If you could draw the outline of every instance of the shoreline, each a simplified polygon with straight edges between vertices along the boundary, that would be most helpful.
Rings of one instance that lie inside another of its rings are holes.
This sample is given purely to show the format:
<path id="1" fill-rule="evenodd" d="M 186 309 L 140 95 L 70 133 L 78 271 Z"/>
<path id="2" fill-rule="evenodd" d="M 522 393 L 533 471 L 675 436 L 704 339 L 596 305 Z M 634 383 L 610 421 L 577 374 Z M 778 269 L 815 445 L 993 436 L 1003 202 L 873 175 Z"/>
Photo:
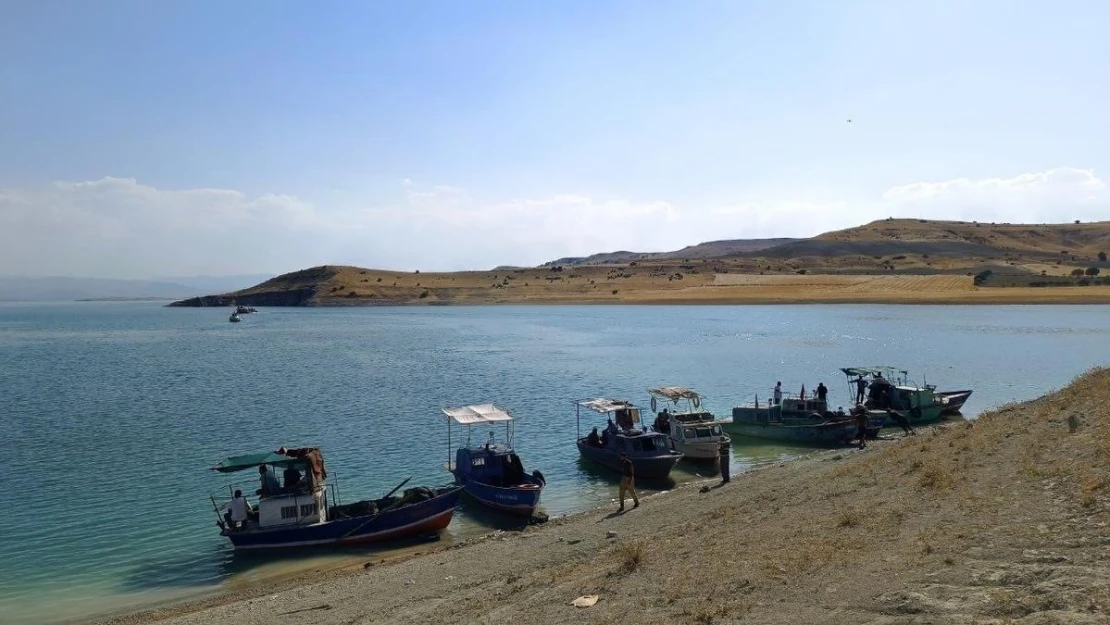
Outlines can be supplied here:
<path id="1" fill-rule="evenodd" d="M 1024 403 L 1002 406 L 971 421 L 944 422 L 911 436 L 896 435 L 866 447 L 818 450 L 790 461 L 769 464 L 735 475 L 731 484 L 719 487 L 714 480 L 693 481 L 645 498 L 640 508 L 616 515 L 615 505 L 569 515 L 517 532 L 490 532 L 454 545 L 430 543 L 409 554 L 249 588 L 102 621 L 114 625 L 284 622 L 281 615 L 292 615 L 303 624 L 511 622 L 522 625 L 557 622 L 609 622 L 682 623 L 756 622 L 774 624 L 1007 622 L 1043 612 L 1037 623 L 1096 623 L 1110 608 L 1110 530 L 1103 519 L 1110 510 L 1110 417 L 1103 408 L 1110 399 L 1110 369 L 1097 369 L 1082 375 L 1065 388 Z M 568 605 L 576 596 L 599 595 L 595 606 L 581 610 Z"/>

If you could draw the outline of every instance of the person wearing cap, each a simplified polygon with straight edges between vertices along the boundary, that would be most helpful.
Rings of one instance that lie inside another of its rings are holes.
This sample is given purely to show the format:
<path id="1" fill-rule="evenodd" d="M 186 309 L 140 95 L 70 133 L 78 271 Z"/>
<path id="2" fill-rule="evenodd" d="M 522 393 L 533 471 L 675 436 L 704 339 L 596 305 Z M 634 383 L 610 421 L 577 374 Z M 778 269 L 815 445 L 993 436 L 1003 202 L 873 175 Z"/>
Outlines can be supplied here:
<path id="1" fill-rule="evenodd" d="M 622 472 L 622 476 L 619 489 L 619 497 L 620 505 L 618 511 L 624 511 L 624 503 L 626 493 L 630 494 L 634 502 L 633 508 L 639 507 L 639 502 L 634 483 L 634 467 L 632 462 L 625 452 L 621 452 L 619 455 Z"/>

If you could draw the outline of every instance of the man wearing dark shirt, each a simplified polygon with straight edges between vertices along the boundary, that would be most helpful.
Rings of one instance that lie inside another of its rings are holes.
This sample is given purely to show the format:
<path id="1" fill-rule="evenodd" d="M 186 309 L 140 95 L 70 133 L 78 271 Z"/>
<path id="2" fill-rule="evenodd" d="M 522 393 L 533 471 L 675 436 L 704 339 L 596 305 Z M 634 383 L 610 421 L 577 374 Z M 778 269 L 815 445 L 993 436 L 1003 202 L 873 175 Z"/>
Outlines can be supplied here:
<path id="1" fill-rule="evenodd" d="M 730 482 L 730 439 L 726 437 L 722 437 L 719 441 L 719 465 L 722 484 Z"/>
<path id="2" fill-rule="evenodd" d="M 291 465 L 284 470 L 283 477 L 284 482 L 283 485 L 285 492 L 294 492 L 300 487 L 301 477 L 300 471 Z"/>
<path id="3" fill-rule="evenodd" d="M 857 405 L 853 412 L 857 429 L 856 436 L 859 440 L 858 445 L 859 449 L 864 449 L 866 445 L 867 428 L 869 419 L 867 410 L 862 405 Z"/>
<path id="4" fill-rule="evenodd" d="M 619 489 L 619 496 L 620 506 L 618 511 L 624 511 L 624 504 L 626 492 L 630 494 L 634 502 L 633 508 L 638 507 L 639 503 L 634 483 L 634 469 L 633 464 L 625 452 L 621 452 L 619 456 L 622 470 L 622 476 Z"/>

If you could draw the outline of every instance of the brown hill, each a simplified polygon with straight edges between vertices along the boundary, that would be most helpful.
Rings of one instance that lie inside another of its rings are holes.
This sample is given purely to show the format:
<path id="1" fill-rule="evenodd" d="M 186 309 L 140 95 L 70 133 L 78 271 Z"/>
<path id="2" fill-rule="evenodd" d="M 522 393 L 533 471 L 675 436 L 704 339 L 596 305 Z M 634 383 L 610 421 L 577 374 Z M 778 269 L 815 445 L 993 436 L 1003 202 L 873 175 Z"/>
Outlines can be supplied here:
<path id="1" fill-rule="evenodd" d="M 1072 271 L 1108 267 L 1098 254 L 1110 248 L 1110 222 L 1048 225 L 983 224 L 909 219 L 889 219 L 806 239 L 770 245 L 775 239 L 714 242 L 632 260 L 628 251 L 598 255 L 571 264 L 448 273 L 399 272 L 344 266 L 321 266 L 283 275 L 242 291 L 175 302 L 176 306 L 277 305 L 341 305 L 495 303 L 580 303 L 935 302 L 1110 302 L 1110 288 L 1050 288 L 1054 287 L 1100 287 L 1110 283 L 1110 277 L 1071 277 Z M 1015 287 L 1003 292 L 993 286 Z"/>

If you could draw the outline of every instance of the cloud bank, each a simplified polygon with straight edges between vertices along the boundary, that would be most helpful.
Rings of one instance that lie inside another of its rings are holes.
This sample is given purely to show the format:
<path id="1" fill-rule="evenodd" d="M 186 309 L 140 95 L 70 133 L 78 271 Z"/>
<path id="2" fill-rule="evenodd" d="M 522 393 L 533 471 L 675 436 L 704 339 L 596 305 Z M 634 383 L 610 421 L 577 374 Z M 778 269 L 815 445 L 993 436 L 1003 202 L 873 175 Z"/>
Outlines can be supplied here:
<path id="1" fill-rule="evenodd" d="M 870 202 L 860 204 L 834 200 L 738 203 L 726 206 L 692 207 L 661 200 L 647 201 L 568 194 L 540 198 L 488 199 L 456 186 L 424 186 L 407 178 L 399 184 L 404 198 L 394 204 L 325 206 L 290 195 L 251 196 L 227 189 L 160 190 L 126 177 L 83 182 L 59 182 L 45 187 L 0 189 L 0 274 L 93 276 L 129 278 L 174 275 L 284 272 L 319 264 L 355 264 L 384 268 L 438 270 L 483 269 L 502 264 L 532 265 L 559 257 L 617 250 L 660 251 L 715 239 L 808 236 L 891 216 L 1036 223 L 1098 220 L 1110 214 L 1110 193 L 1105 182 L 1089 169 L 1060 168 L 1006 178 L 915 182 L 893 187 Z"/>

